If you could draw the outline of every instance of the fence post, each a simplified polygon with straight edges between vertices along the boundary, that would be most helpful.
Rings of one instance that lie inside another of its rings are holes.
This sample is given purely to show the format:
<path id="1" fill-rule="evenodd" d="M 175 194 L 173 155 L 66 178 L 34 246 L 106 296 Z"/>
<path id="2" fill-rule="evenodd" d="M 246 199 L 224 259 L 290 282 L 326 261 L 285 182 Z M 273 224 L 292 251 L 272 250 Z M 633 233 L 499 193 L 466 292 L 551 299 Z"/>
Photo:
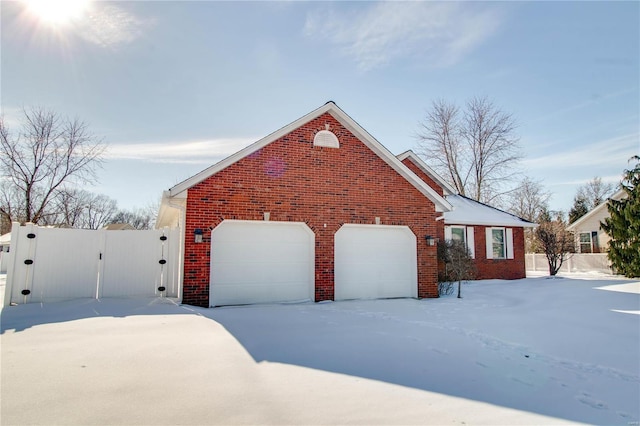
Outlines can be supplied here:
<path id="1" fill-rule="evenodd" d="M 12 225 L 9 258 L 7 268 L 7 273 L 3 306 L 10 306 L 13 289 L 13 283 L 16 272 L 15 270 L 17 259 L 16 253 L 18 249 L 19 242 L 20 226 L 19 222 L 13 222 Z"/>
<path id="2" fill-rule="evenodd" d="M 96 231 L 99 232 L 99 253 L 97 254 L 98 258 L 98 269 L 97 271 L 96 282 L 95 299 L 100 299 L 100 295 L 101 287 L 103 281 L 104 269 L 104 254 L 106 251 L 106 229 L 100 229 Z"/>

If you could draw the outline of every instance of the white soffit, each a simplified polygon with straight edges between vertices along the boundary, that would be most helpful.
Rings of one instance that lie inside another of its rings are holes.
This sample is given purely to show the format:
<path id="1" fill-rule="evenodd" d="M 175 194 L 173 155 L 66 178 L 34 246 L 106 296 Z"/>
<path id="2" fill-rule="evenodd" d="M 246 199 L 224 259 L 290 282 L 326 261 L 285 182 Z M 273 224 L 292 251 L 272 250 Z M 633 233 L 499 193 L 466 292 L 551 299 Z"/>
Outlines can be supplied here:
<path id="1" fill-rule="evenodd" d="M 446 225 L 473 225 L 496 226 L 527 227 L 537 227 L 535 223 L 530 222 L 511 214 L 463 196 L 455 194 L 446 196 L 447 200 L 453 205 L 454 209 L 444 213 L 444 220 Z"/>

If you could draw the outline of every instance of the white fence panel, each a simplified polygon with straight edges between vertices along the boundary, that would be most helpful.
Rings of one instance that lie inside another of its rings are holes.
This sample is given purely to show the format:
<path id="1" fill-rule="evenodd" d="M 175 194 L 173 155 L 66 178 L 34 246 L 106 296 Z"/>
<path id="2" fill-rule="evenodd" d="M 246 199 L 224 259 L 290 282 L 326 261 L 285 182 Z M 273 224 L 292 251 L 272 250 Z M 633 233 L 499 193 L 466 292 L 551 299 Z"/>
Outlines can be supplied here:
<path id="1" fill-rule="evenodd" d="M 182 252 L 181 246 L 183 242 L 180 237 L 181 235 L 180 229 L 176 228 L 172 229 L 164 228 L 164 234 L 167 238 L 163 246 L 163 255 L 165 260 L 167 260 L 166 268 L 165 272 L 166 276 L 167 296 L 172 297 L 179 297 L 180 293 L 180 274 L 182 262 L 181 254 Z"/>
<path id="2" fill-rule="evenodd" d="M 577 253 L 570 254 L 561 267 L 559 271 L 564 273 L 587 272 L 597 272 L 609 274 L 613 274 L 611 266 L 606 253 Z M 549 272 L 548 262 L 544 254 L 538 254 L 528 253 L 525 255 L 526 271 Z"/>
<path id="3" fill-rule="evenodd" d="M 99 240 L 96 231 L 71 229 L 36 228 L 35 246 L 36 247 L 33 266 L 33 277 L 32 288 L 29 302 L 50 302 L 68 299 L 94 297 L 96 289 L 99 253 Z"/>
<path id="4" fill-rule="evenodd" d="M 10 302 L 21 303 L 27 303 L 30 299 L 29 295 L 31 292 L 33 277 L 33 268 L 23 262 L 34 259 L 36 245 L 35 238 L 27 238 L 31 234 L 35 235 L 36 226 L 30 225 L 21 227 L 17 224 L 13 224 L 12 231 L 12 243 L 11 252 L 7 273 L 7 279 L 5 291 L 5 306 Z"/>
<path id="5" fill-rule="evenodd" d="M 179 280 L 180 260 L 180 230 L 119 231 L 42 228 L 29 224 L 25 226 L 14 224 L 12 230 L 12 243 L 8 269 L 5 306 L 11 303 L 49 302 L 77 298 L 124 297 L 143 296 L 147 297 L 160 296 L 178 297 L 180 291 Z"/>
<path id="6" fill-rule="evenodd" d="M 157 289 L 165 284 L 164 273 L 165 265 L 159 263 L 163 258 L 163 243 L 160 239 L 164 232 L 158 230 L 142 231 L 114 231 L 106 232 L 105 250 L 102 257 L 104 264 L 101 274 L 100 297 L 153 296 L 162 294 Z"/>

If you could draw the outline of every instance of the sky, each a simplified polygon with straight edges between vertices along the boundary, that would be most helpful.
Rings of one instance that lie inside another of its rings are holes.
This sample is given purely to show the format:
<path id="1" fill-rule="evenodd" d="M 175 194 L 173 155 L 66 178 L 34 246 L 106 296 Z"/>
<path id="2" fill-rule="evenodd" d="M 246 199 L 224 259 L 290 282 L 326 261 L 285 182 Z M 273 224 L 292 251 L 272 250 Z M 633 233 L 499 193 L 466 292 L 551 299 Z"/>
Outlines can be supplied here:
<path id="1" fill-rule="evenodd" d="M 552 194 L 551 209 L 568 211 L 577 188 L 597 176 L 608 182 L 618 183 L 631 155 L 640 155 L 640 2 L 280 2 L 150 1 L 92 2 L 85 0 L 47 1 L 41 2 L 1 1 L 0 104 L 6 127 L 16 128 L 23 107 L 40 106 L 86 122 L 93 133 L 109 145 L 96 185 L 85 189 L 115 198 L 122 208 L 144 207 L 159 200 L 163 191 L 328 102 L 333 101 L 395 155 L 417 147 L 418 126 L 434 100 L 441 99 L 463 106 L 473 96 L 487 96 L 502 110 L 513 115 L 524 158 L 515 168 L 523 175 L 539 181 Z"/>

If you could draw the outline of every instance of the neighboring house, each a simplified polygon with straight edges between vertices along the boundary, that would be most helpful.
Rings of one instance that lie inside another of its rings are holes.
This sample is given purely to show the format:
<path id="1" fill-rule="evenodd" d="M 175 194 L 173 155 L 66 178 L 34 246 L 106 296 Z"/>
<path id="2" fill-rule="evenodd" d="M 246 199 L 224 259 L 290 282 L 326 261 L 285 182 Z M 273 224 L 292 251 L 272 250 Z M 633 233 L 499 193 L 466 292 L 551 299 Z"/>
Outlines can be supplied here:
<path id="1" fill-rule="evenodd" d="M 164 193 L 156 227 L 179 226 L 184 234 L 183 247 L 182 303 L 204 306 L 309 300 L 313 301 L 397 297 L 438 297 L 436 237 L 443 233 L 443 224 L 436 218 L 451 210 L 451 204 L 439 193 L 409 169 L 332 101 L 179 184 Z"/>
<path id="2" fill-rule="evenodd" d="M 463 241 L 475 261 L 477 272 L 476 279 L 517 279 L 526 277 L 525 263 L 524 228 L 536 227 L 534 223 L 530 222 L 516 216 L 458 194 L 456 190 L 446 182 L 418 156 L 410 150 L 397 156 L 403 163 L 432 187 L 453 206 L 453 210 L 444 213 L 444 226 L 439 238 Z"/>
<path id="3" fill-rule="evenodd" d="M 608 234 L 601 229 L 601 223 L 610 216 L 607 207 L 608 201 L 597 206 L 568 226 L 567 230 L 574 233 L 577 253 L 599 253 L 607 251 L 610 238 Z M 626 192 L 621 189 L 610 197 L 610 199 L 619 200 L 626 197 Z"/>

